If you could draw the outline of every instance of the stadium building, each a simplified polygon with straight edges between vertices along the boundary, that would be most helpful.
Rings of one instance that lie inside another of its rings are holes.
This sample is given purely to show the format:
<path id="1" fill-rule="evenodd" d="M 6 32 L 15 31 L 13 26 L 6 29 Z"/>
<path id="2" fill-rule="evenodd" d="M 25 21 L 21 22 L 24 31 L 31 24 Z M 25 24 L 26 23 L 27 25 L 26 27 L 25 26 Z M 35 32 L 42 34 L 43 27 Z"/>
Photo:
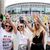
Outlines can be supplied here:
<path id="1" fill-rule="evenodd" d="M 8 7 L 7 6 L 5 11 L 9 13 L 10 13 L 14 14 L 12 13 L 16 14 L 21 14 L 25 13 L 25 14 L 33 12 L 37 12 L 41 13 L 39 12 L 49 14 L 50 12 L 50 4 L 46 3 L 33 2 L 27 2 L 25 3 L 18 3 L 10 5 Z"/>
<path id="2" fill-rule="evenodd" d="M 40 3 L 40 2 L 24 2 L 24 3 L 16 3 L 16 4 L 13 4 L 6 7 L 5 12 L 7 13 L 7 12 L 11 14 L 13 17 L 16 16 L 16 14 L 27 14 L 28 16 L 32 14 L 32 12 L 39 13 L 39 14 L 42 13 L 42 14 L 46 14 L 49 15 L 50 18 L 50 4 L 49 3 Z M 43 18 L 42 16 L 41 18 Z M 15 14 L 15 15 L 14 14 Z M 18 16 L 19 16 L 19 15 Z"/>

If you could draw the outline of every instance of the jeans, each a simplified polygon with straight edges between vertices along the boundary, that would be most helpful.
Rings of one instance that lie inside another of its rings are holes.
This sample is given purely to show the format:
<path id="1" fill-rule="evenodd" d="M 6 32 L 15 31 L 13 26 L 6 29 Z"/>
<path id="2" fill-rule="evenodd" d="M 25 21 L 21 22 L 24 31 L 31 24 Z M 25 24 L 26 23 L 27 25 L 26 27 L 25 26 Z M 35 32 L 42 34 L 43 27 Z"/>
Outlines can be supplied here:
<path id="1" fill-rule="evenodd" d="M 18 47 L 18 50 L 27 50 L 27 45 L 20 44 Z"/>

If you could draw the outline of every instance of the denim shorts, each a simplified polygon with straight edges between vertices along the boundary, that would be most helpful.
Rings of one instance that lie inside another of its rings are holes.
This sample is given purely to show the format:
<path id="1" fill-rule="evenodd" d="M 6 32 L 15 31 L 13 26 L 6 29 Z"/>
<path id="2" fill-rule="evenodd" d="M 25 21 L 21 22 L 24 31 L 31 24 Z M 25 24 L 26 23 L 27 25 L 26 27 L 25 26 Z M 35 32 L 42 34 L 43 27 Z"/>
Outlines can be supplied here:
<path id="1" fill-rule="evenodd" d="M 20 44 L 18 47 L 18 50 L 27 50 L 27 45 Z"/>

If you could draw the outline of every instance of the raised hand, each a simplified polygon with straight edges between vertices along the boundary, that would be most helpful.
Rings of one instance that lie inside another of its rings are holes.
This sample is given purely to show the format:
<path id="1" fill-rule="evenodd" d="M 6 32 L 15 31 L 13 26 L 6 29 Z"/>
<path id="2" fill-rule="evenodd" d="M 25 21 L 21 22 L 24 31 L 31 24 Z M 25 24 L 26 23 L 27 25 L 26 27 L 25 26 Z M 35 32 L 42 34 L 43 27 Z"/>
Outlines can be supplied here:
<path id="1" fill-rule="evenodd" d="M 40 14 L 33 14 L 33 18 L 35 22 L 40 22 L 39 15 Z"/>

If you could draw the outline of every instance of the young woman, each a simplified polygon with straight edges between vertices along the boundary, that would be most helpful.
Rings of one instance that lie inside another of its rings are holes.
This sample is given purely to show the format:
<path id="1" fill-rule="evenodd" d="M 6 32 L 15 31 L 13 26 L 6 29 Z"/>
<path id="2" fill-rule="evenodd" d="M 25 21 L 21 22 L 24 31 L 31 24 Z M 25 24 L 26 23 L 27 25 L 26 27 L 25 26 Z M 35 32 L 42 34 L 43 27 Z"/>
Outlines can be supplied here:
<path id="1" fill-rule="evenodd" d="M 2 50 L 14 50 L 14 45 L 13 47 L 14 43 L 13 42 L 14 38 L 13 33 L 17 34 L 15 33 L 17 33 L 17 28 L 16 27 L 10 19 L 9 17 L 8 20 L 7 18 L 4 24 L 4 33 L 2 33 Z M 14 31 L 14 32 L 11 31 L 15 30 Z"/>
<path id="2" fill-rule="evenodd" d="M 44 50 L 44 37 L 45 33 L 44 35 L 44 29 L 42 28 L 43 26 L 45 28 L 42 24 L 42 27 L 41 26 L 40 23 L 41 25 L 39 18 L 37 17 L 35 17 L 34 28 L 32 28 L 29 26 L 27 21 L 25 21 L 25 22 L 28 27 L 32 32 L 33 33 L 33 37 L 31 46 L 30 50 Z"/>
<path id="3" fill-rule="evenodd" d="M 18 35 L 19 39 L 19 43 L 18 50 L 28 50 L 29 42 L 29 38 L 25 35 L 26 33 L 24 29 L 24 24 L 20 23 L 19 25 L 18 23 L 17 30 L 21 33 L 19 34 Z"/>

